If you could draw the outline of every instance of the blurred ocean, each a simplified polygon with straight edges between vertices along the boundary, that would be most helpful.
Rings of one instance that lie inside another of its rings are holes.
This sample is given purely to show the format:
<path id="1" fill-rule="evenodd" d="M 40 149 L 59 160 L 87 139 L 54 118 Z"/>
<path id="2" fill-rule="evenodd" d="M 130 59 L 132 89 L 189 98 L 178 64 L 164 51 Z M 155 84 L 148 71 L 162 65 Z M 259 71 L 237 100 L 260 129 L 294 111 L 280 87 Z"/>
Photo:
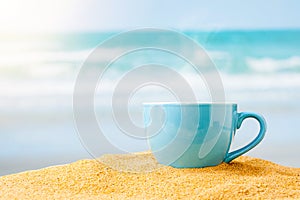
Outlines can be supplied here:
<path id="1" fill-rule="evenodd" d="M 82 145 L 76 131 L 73 119 L 72 108 L 72 101 L 73 89 L 76 78 L 82 64 L 90 53 L 97 45 L 117 33 L 114 32 L 78 33 L 38 35 L 0 35 L 0 175 L 6 174 L 58 164 L 66 163 L 84 158 L 91 158 Z M 266 137 L 260 145 L 247 154 L 262 158 L 287 166 L 300 167 L 299 151 L 300 133 L 300 64 L 300 30 L 264 30 L 259 31 L 222 31 L 210 32 L 188 31 L 183 33 L 197 42 L 204 47 L 220 72 L 223 82 L 227 101 L 238 102 L 240 111 L 248 111 L 259 112 L 265 116 L 268 126 Z M 107 76 L 103 85 L 110 91 L 117 78 L 132 64 L 138 65 L 146 61 L 154 61 L 177 68 L 197 88 L 198 79 L 176 59 L 171 62 L 167 55 L 150 52 L 139 52 L 116 63 L 111 72 Z M 255 122 L 247 120 L 237 134 L 233 144 L 233 149 L 246 144 L 256 133 L 258 128 Z M 102 94 L 95 97 L 99 106 L 98 115 L 106 115 L 105 108 L 108 99 Z M 159 89 L 151 93 L 152 97 L 156 95 L 162 100 L 173 99 L 168 92 L 163 95 Z M 144 143 L 135 145 L 123 144 L 130 151 L 146 150 Z M 208 101 L 210 96 L 200 89 L 197 94 L 198 101 Z M 111 122 L 107 122 L 107 130 L 118 131 Z M 146 92 L 140 94 L 145 100 L 150 92 Z M 107 49 L 107 54 L 117 49 Z M 137 119 L 137 123 L 141 123 L 141 119 Z"/>

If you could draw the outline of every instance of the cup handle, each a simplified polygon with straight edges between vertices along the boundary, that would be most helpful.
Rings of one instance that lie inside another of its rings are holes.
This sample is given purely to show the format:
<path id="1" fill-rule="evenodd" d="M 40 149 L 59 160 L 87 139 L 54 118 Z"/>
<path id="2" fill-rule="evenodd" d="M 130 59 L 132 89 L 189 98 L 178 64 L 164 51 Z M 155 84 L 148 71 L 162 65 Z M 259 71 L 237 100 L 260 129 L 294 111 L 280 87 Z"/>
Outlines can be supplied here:
<path id="1" fill-rule="evenodd" d="M 238 113 L 237 125 L 237 129 L 239 129 L 240 128 L 243 121 L 247 118 L 252 118 L 256 119 L 259 123 L 260 127 L 260 130 L 256 138 L 247 145 L 239 149 L 234 151 L 227 154 L 224 160 L 225 163 L 229 163 L 229 162 L 247 152 L 253 148 L 258 144 L 261 142 L 264 137 L 266 130 L 266 122 L 264 118 L 260 115 L 255 113 L 245 112 L 241 112 L 243 113 Z"/>

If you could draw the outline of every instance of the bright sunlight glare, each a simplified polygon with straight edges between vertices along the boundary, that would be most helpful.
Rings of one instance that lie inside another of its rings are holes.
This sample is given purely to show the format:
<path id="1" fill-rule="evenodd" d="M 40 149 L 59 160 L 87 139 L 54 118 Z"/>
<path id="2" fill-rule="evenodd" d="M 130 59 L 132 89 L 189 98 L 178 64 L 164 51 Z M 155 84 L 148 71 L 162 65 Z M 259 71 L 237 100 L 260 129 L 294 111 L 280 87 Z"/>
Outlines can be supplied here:
<path id="1" fill-rule="evenodd" d="M 58 29 L 66 25 L 68 18 L 71 18 L 71 10 L 68 8 L 70 4 L 76 3 L 76 1 L 66 0 L 38 1 L 40 0 L 28 0 L 24 1 L 20 0 L 0 0 L 0 32 L 33 32 L 50 31 L 53 29 Z M 62 16 L 64 17 L 62 21 Z"/>

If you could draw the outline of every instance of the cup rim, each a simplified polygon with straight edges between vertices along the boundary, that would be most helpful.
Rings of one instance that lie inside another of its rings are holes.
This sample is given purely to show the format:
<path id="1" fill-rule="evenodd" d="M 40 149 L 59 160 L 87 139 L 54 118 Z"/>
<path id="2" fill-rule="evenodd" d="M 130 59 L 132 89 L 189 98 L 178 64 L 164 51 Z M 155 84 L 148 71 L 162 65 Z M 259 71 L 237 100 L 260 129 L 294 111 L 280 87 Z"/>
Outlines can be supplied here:
<path id="1" fill-rule="evenodd" d="M 177 105 L 175 106 L 182 105 L 237 105 L 237 103 L 235 102 L 144 102 L 143 105 Z"/>

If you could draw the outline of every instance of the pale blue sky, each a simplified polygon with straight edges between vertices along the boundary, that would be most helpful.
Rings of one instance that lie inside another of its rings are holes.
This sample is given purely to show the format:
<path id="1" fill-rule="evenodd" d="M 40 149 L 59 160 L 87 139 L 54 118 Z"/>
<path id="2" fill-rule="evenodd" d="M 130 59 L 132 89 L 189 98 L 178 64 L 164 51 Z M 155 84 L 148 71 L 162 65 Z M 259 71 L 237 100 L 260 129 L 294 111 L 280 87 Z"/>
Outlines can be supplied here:
<path id="1" fill-rule="evenodd" d="M 121 28 L 141 26 L 158 26 L 162 27 L 195 29 L 200 28 L 280 28 L 284 27 L 291 28 L 300 28 L 300 1 L 292 0 L 277 0 L 271 1 L 253 0 L 249 1 L 233 0 L 215 1 L 217 0 L 201 1 L 182 1 L 179 3 L 170 0 L 164 1 L 160 0 L 144 1 L 136 1 L 132 0 L 121 3 L 114 2 L 105 5 L 100 3 L 91 3 L 91 6 L 86 11 L 87 15 L 80 20 L 88 22 L 85 26 L 96 27 L 97 21 L 99 24 L 98 28 L 106 27 L 111 28 Z M 97 12 L 103 9 L 103 13 Z"/>
<path id="2" fill-rule="evenodd" d="M 29 0 L 25 1 L 19 0 L 12 0 L 8 1 L 0 1 L 0 20 L 1 26 L 0 31 L 86 31 L 109 30 L 119 30 L 144 27 L 156 27 L 178 29 L 253 29 L 300 28 L 300 1 L 294 0 L 275 0 L 271 1 L 253 0 L 241 1 L 243 0 L 220 0 L 198 1 L 194 0 L 190 1 L 154 0 L 149 1 L 137 0 L 118 1 L 116 0 L 55 0 L 49 1 Z"/>

